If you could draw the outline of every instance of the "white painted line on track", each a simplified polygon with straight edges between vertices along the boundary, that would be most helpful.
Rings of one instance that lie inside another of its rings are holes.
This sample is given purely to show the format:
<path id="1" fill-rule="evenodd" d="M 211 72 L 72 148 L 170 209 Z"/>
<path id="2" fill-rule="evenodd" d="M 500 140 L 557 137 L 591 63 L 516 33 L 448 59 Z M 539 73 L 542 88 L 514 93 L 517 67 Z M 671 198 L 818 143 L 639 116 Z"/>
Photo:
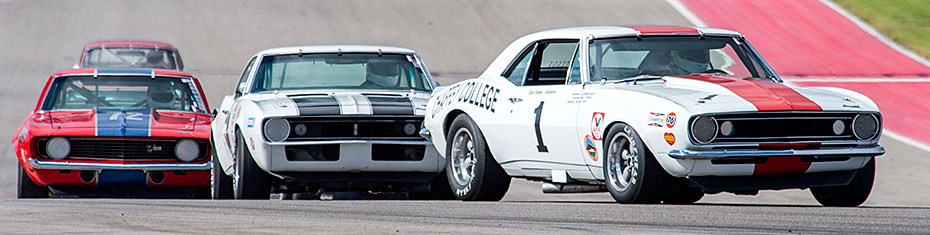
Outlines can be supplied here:
<path id="1" fill-rule="evenodd" d="M 700 27 L 708 27 L 705 23 L 678 0 L 667 0 L 665 1 L 675 9 L 684 17 L 689 21 L 695 26 Z"/>
<path id="2" fill-rule="evenodd" d="M 906 82 L 910 83 L 919 82 L 930 82 L 930 78 L 922 77 L 913 77 L 911 78 L 907 77 L 903 78 L 883 77 L 784 77 L 783 76 L 784 80 L 796 83 L 799 82 L 816 82 L 839 83 L 897 83 Z"/>
<path id="3" fill-rule="evenodd" d="M 930 145 L 925 144 L 921 142 L 902 135 L 898 134 L 895 132 L 886 129 L 882 129 L 882 136 L 885 137 L 889 137 L 898 141 L 914 147 L 926 152 L 930 152 Z"/>
<path id="4" fill-rule="evenodd" d="M 885 36 L 857 17 L 836 4 L 829 0 L 819 0 L 819 1 L 832 9 L 836 11 L 854 23 L 863 30 L 867 32 L 880 41 L 884 43 L 894 49 L 900 53 L 905 55 L 914 60 L 921 63 L 926 66 L 930 67 L 930 61 L 903 47 L 885 37 Z"/>

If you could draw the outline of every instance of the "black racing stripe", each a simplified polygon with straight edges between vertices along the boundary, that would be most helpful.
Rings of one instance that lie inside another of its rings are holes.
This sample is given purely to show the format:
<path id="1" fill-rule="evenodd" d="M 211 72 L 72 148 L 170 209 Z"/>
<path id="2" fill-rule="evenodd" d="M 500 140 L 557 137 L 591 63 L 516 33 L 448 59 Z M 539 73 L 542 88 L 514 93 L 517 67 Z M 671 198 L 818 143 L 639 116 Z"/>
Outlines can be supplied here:
<path id="1" fill-rule="evenodd" d="M 329 115 L 341 115 L 339 104 L 335 98 L 331 96 L 314 96 L 312 97 L 305 97 L 291 98 L 297 106 L 299 115 L 302 116 Z"/>
<path id="2" fill-rule="evenodd" d="M 365 96 L 369 101 L 371 105 L 373 115 L 414 115 L 414 108 L 412 103 L 409 98 L 405 97 L 377 96 Z"/>

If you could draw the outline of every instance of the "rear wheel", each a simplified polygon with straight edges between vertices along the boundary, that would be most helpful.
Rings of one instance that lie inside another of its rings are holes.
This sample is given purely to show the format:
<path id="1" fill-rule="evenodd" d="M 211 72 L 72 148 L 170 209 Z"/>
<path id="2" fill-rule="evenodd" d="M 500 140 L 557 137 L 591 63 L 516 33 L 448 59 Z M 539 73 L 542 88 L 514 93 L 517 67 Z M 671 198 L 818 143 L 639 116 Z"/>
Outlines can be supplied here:
<path id="1" fill-rule="evenodd" d="M 259 167 L 255 162 L 251 154 L 241 133 L 237 133 L 236 156 L 236 171 L 233 178 L 234 192 L 235 199 L 261 199 L 265 200 L 269 199 L 271 190 L 271 179 L 270 175 Z"/>
<path id="2" fill-rule="evenodd" d="M 496 201 L 501 200 L 508 190 L 511 178 L 495 160 L 489 150 L 481 132 L 473 120 L 463 114 L 456 117 L 448 130 L 446 152 L 446 171 L 449 184 L 455 196 L 462 200 L 469 201 Z"/>
<path id="3" fill-rule="evenodd" d="M 18 190 L 17 192 L 18 198 L 48 198 L 50 193 L 47 187 L 40 187 L 30 178 L 25 170 L 22 165 L 18 164 L 19 171 L 18 176 Z"/>
<path id="4" fill-rule="evenodd" d="M 618 123 L 611 127 L 606 137 L 605 148 L 606 156 L 603 169 L 608 190 L 613 198 L 619 203 L 658 203 L 661 199 L 662 188 L 667 181 L 668 175 L 652 155 L 646 150 L 640 137 L 632 127 L 623 123 Z"/>
<path id="5" fill-rule="evenodd" d="M 875 173 L 875 161 L 873 156 L 863 168 L 857 170 L 849 184 L 844 186 L 820 187 L 810 189 L 812 194 L 821 205 L 831 207 L 855 207 L 864 203 L 869 196 L 873 185 Z"/>

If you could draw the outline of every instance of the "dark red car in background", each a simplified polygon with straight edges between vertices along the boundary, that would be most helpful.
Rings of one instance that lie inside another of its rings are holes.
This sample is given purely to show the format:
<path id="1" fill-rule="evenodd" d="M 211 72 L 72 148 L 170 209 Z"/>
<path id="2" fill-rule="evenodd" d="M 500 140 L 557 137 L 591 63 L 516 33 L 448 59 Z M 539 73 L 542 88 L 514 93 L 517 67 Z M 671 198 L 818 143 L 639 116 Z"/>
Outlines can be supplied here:
<path id="1" fill-rule="evenodd" d="M 49 78 L 34 111 L 26 115 L 12 140 L 14 150 L 19 161 L 18 198 L 34 198 L 65 195 L 88 196 L 108 196 L 113 194 L 129 197 L 157 197 L 163 194 L 169 197 L 209 197 L 210 173 L 212 156 L 209 138 L 212 117 L 198 79 L 187 73 L 175 70 L 124 68 L 91 68 L 57 72 Z"/>
<path id="2" fill-rule="evenodd" d="M 184 71 L 183 63 L 177 48 L 167 43 L 162 42 L 138 40 L 106 40 L 91 42 L 85 45 L 79 63 L 74 65 L 74 69 L 83 68 L 105 67 L 110 68 L 145 68 L 164 69 Z"/>

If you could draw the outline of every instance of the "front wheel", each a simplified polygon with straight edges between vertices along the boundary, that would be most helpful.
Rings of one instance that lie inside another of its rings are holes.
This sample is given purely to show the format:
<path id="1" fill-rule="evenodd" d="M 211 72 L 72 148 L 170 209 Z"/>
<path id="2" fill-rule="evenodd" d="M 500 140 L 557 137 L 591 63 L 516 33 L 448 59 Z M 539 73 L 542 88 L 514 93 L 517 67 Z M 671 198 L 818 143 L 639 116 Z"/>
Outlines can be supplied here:
<path id="1" fill-rule="evenodd" d="M 448 131 L 446 150 L 446 171 L 449 184 L 457 198 L 467 201 L 497 201 L 503 198 L 509 187 L 511 178 L 496 161 L 493 157 L 481 132 L 471 118 L 463 113 L 454 119 Z"/>
<path id="2" fill-rule="evenodd" d="M 18 189 L 17 194 L 18 198 L 49 198 L 49 191 L 47 187 L 40 187 L 30 178 L 25 170 L 22 165 L 18 164 L 19 171 L 18 176 Z"/>
<path id="3" fill-rule="evenodd" d="M 605 150 L 606 156 L 603 169 L 608 190 L 611 195 L 618 203 L 658 203 L 661 199 L 661 195 L 667 174 L 657 161 L 646 149 L 640 137 L 632 127 L 623 123 L 617 123 L 610 128 L 605 143 Z"/>
<path id="4" fill-rule="evenodd" d="M 255 162 L 251 154 L 241 133 L 237 133 L 236 156 L 236 171 L 233 178 L 234 192 L 235 199 L 261 199 L 266 200 L 270 198 L 271 184 L 271 179 L 270 175 L 259 167 Z"/>
<path id="5" fill-rule="evenodd" d="M 875 161 L 872 157 L 867 164 L 861 169 L 857 170 L 849 184 L 844 186 L 818 187 L 809 189 L 813 196 L 821 205 L 831 207 L 855 207 L 864 203 L 869 196 L 873 185 L 875 173 Z"/>
<path id="6" fill-rule="evenodd" d="M 211 173 L 211 199 L 232 199 L 234 190 L 233 189 L 233 178 L 224 173 L 221 165 L 218 160 L 214 157 Z"/>

